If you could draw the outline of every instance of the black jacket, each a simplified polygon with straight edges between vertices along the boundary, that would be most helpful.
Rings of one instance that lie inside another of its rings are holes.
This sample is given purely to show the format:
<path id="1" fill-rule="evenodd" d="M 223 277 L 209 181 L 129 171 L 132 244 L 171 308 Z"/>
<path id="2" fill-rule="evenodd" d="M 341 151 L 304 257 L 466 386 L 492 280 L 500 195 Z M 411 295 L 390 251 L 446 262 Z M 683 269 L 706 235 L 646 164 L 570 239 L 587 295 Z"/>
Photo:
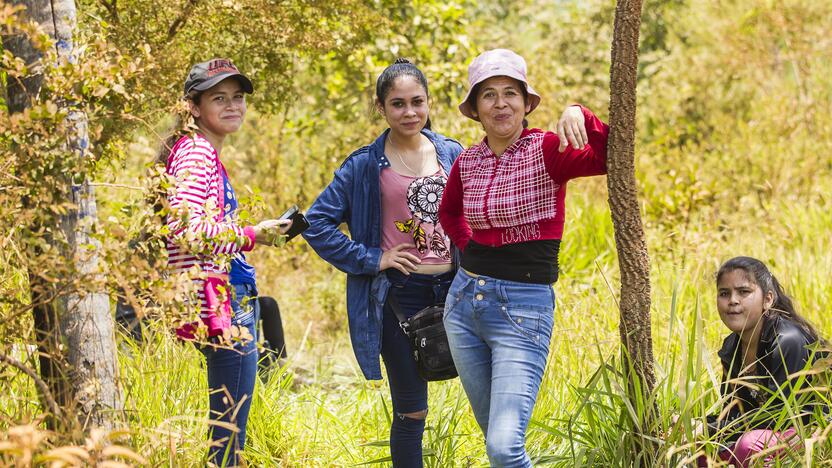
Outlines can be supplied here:
<path id="1" fill-rule="evenodd" d="M 782 408 L 782 400 L 790 395 L 796 389 L 787 376 L 803 369 L 813 356 L 813 345 L 816 341 L 797 323 L 779 316 L 775 316 L 764 320 L 757 352 L 756 368 L 740 376 L 743 366 L 739 335 L 733 333 L 724 340 L 722 347 L 718 353 L 723 367 L 723 381 L 720 388 L 722 396 L 729 396 L 730 411 L 718 421 L 717 416 L 708 416 L 708 425 L 712 433 L 730 427 L 738 429 L 724 434 L 728 440 L 736 439 L 745 429 L 772 427 L 776 421 L 776 416 Z M 763 406 L 775 395 L 780 400 Z"/>

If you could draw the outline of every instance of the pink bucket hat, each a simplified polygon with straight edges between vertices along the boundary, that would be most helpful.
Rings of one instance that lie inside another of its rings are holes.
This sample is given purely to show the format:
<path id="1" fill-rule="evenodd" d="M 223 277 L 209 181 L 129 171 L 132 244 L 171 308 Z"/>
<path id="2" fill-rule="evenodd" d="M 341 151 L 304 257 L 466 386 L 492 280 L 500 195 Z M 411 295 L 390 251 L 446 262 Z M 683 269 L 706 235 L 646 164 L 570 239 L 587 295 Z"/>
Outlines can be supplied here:
<path id="1" fill-rule="evenodd" d="M 527 66 L 525 60 L 519 55 L 509 49 L 493 49 L 482 53 L 471 62 L 468 69 L 469 90 L 459 107 L 460 113 L 474 120 L 478 120 L 473 114 L 471 106 L 468 101 L 475 86 L 489 78 L 496 76 L 505 76 L 516 79 L 525 85 L 530 105 L 530 114 L 539 104 L 542 97 L 528 84 L 526 76 L 527 72 Z"/>

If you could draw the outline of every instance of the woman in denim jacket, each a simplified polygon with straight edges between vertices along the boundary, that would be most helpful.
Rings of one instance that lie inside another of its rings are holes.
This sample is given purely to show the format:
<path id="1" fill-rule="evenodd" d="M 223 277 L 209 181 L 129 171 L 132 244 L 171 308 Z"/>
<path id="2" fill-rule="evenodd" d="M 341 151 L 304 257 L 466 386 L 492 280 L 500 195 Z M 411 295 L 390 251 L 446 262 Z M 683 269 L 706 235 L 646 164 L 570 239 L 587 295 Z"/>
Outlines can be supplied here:
<path id="1" fill-rule="evenodd" d="M 351 340 L 357 360 L 366 379 L 381 380 L 379 354 L 384 359 L 391 393 L 394 414 L 390 437 L 391 456 L 394 467 L 422 467 L 422 440 L 427 412 L 427 383 L 420 378 L 409 344 L 388 301 L 388 293 L 395 295 L 402 313 L 409 317 L 425 307 L 444 302 L 453 275 L 452 246 L 438 220 L 438 208 L 450 168 L 462 149 L 459 143 L 430 130 L 427 80 L 423 73 L 411 63 L 400 59 L 383 71 L 376 83 L 376 107 L 390 126 L 373 143 L 352 153 L 335 173 L 334 178 L 314 202 L 307 215 L 310 226 L 302 235 L 321 257 L 347 274 L 347 306 Z M 340 231 L 339 224 L 347 222 L 350 238 Z"/>

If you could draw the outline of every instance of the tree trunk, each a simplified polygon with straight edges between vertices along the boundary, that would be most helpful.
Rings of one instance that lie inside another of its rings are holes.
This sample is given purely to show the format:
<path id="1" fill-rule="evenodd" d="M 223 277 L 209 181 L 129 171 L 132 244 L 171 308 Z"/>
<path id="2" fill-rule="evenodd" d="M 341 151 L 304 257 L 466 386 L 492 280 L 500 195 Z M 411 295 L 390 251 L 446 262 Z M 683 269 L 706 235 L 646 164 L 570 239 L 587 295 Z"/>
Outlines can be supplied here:
<path id="1" fill-rule="evenodd" d="M 77 421 L 64 421 L 72 425 L 77 422 L 84 427 L 111 427 L 116 413 L 122 409 L 121 394 L 117 384 L 117 368 L 113 318 L 110 312 L 108 295 L 99 291 L 88 291 L 82 286 L 98 275 L 98 250 L 100 246 L 89 234 L 97 219 L 95 195 L 83 173 L 64 175 L 72 178 L 69 192 L 64 195 L 75 207 L 55 221 L 56 226 L 45 226 L 44 232 L 55 232 L 66 240 L 66 244 L 52 240 L 52 244 L 59 248 L 66 262 L 74 267 L 77 278 L 62 278 L 70 287 L 53 284 L 34 265 L 30 266 L 29 275 L 32 301 L 36 306 L 33 313 L 40 356 L 40 371 L 52 394 L 63 408 L 65 417 L 77 416 Z M 76 24 L 76 8 L 73 0 L 23 0 L 15 3 L 25 5 L 27 18 L 38 23 L 53 39 L 59 61 L 74 60 L 72 35 Z M 85 158 L 89 144 L 86 114 L 73 109 L 73 103 L 60 103 L 67 112 L 66 122 L 71 129 L 66 148 L 69 157 Z M 7 91 L 9 112 L 20 112 L 38 98 L 43 77 L 36 74 L 20 82 L 10 81 Z M 42 59 L 40 52 L 29 43 L 28 37 L 4 37 L 4 48 L 30 65 Z M 54 419 L 50 425 L 57 428 Z"/>
<path id="2" fill-rule="evenodd" d="M 625 362 L 631 365 L 641 381 L 643 395 L 647 395 L 653 389 L 655 382 L 650 316 L 650 292 L 649 263 L 638 201 L 634 164 L 634 153 L 636 110 L 636 92 L 639 32 L 642 5 L 641 0 L 619 0 L 616 8 L 611 60 L 610 134 L 608 146 L 608 190 L 621 276 L 620 306 L 620 334 L 625 350 Z M 635 390 L 629 365 L 624 365 L 631 384 L 631 390 Z"/>

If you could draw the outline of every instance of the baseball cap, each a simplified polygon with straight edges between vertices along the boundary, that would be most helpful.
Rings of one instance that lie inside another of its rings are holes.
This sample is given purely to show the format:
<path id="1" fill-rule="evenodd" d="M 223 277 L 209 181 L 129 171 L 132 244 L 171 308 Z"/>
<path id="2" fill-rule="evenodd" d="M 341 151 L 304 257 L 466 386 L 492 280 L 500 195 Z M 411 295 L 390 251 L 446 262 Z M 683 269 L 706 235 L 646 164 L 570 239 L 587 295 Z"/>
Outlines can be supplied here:
<path id="1" fill-rule="evenodd" d="M 214 86 L 229 77 L 235 77 L 240 83 L 244 92 L 249 94 L 253 93 L 253 86 L 250 80 L 246 76 L 239 72 L 237 68 L 230 60 L 221 58 L 215 58 L 208 61 L 195 64 L 190 71 L 184 85 L 185 96 L 192 91 L 204 91 Z"/>

